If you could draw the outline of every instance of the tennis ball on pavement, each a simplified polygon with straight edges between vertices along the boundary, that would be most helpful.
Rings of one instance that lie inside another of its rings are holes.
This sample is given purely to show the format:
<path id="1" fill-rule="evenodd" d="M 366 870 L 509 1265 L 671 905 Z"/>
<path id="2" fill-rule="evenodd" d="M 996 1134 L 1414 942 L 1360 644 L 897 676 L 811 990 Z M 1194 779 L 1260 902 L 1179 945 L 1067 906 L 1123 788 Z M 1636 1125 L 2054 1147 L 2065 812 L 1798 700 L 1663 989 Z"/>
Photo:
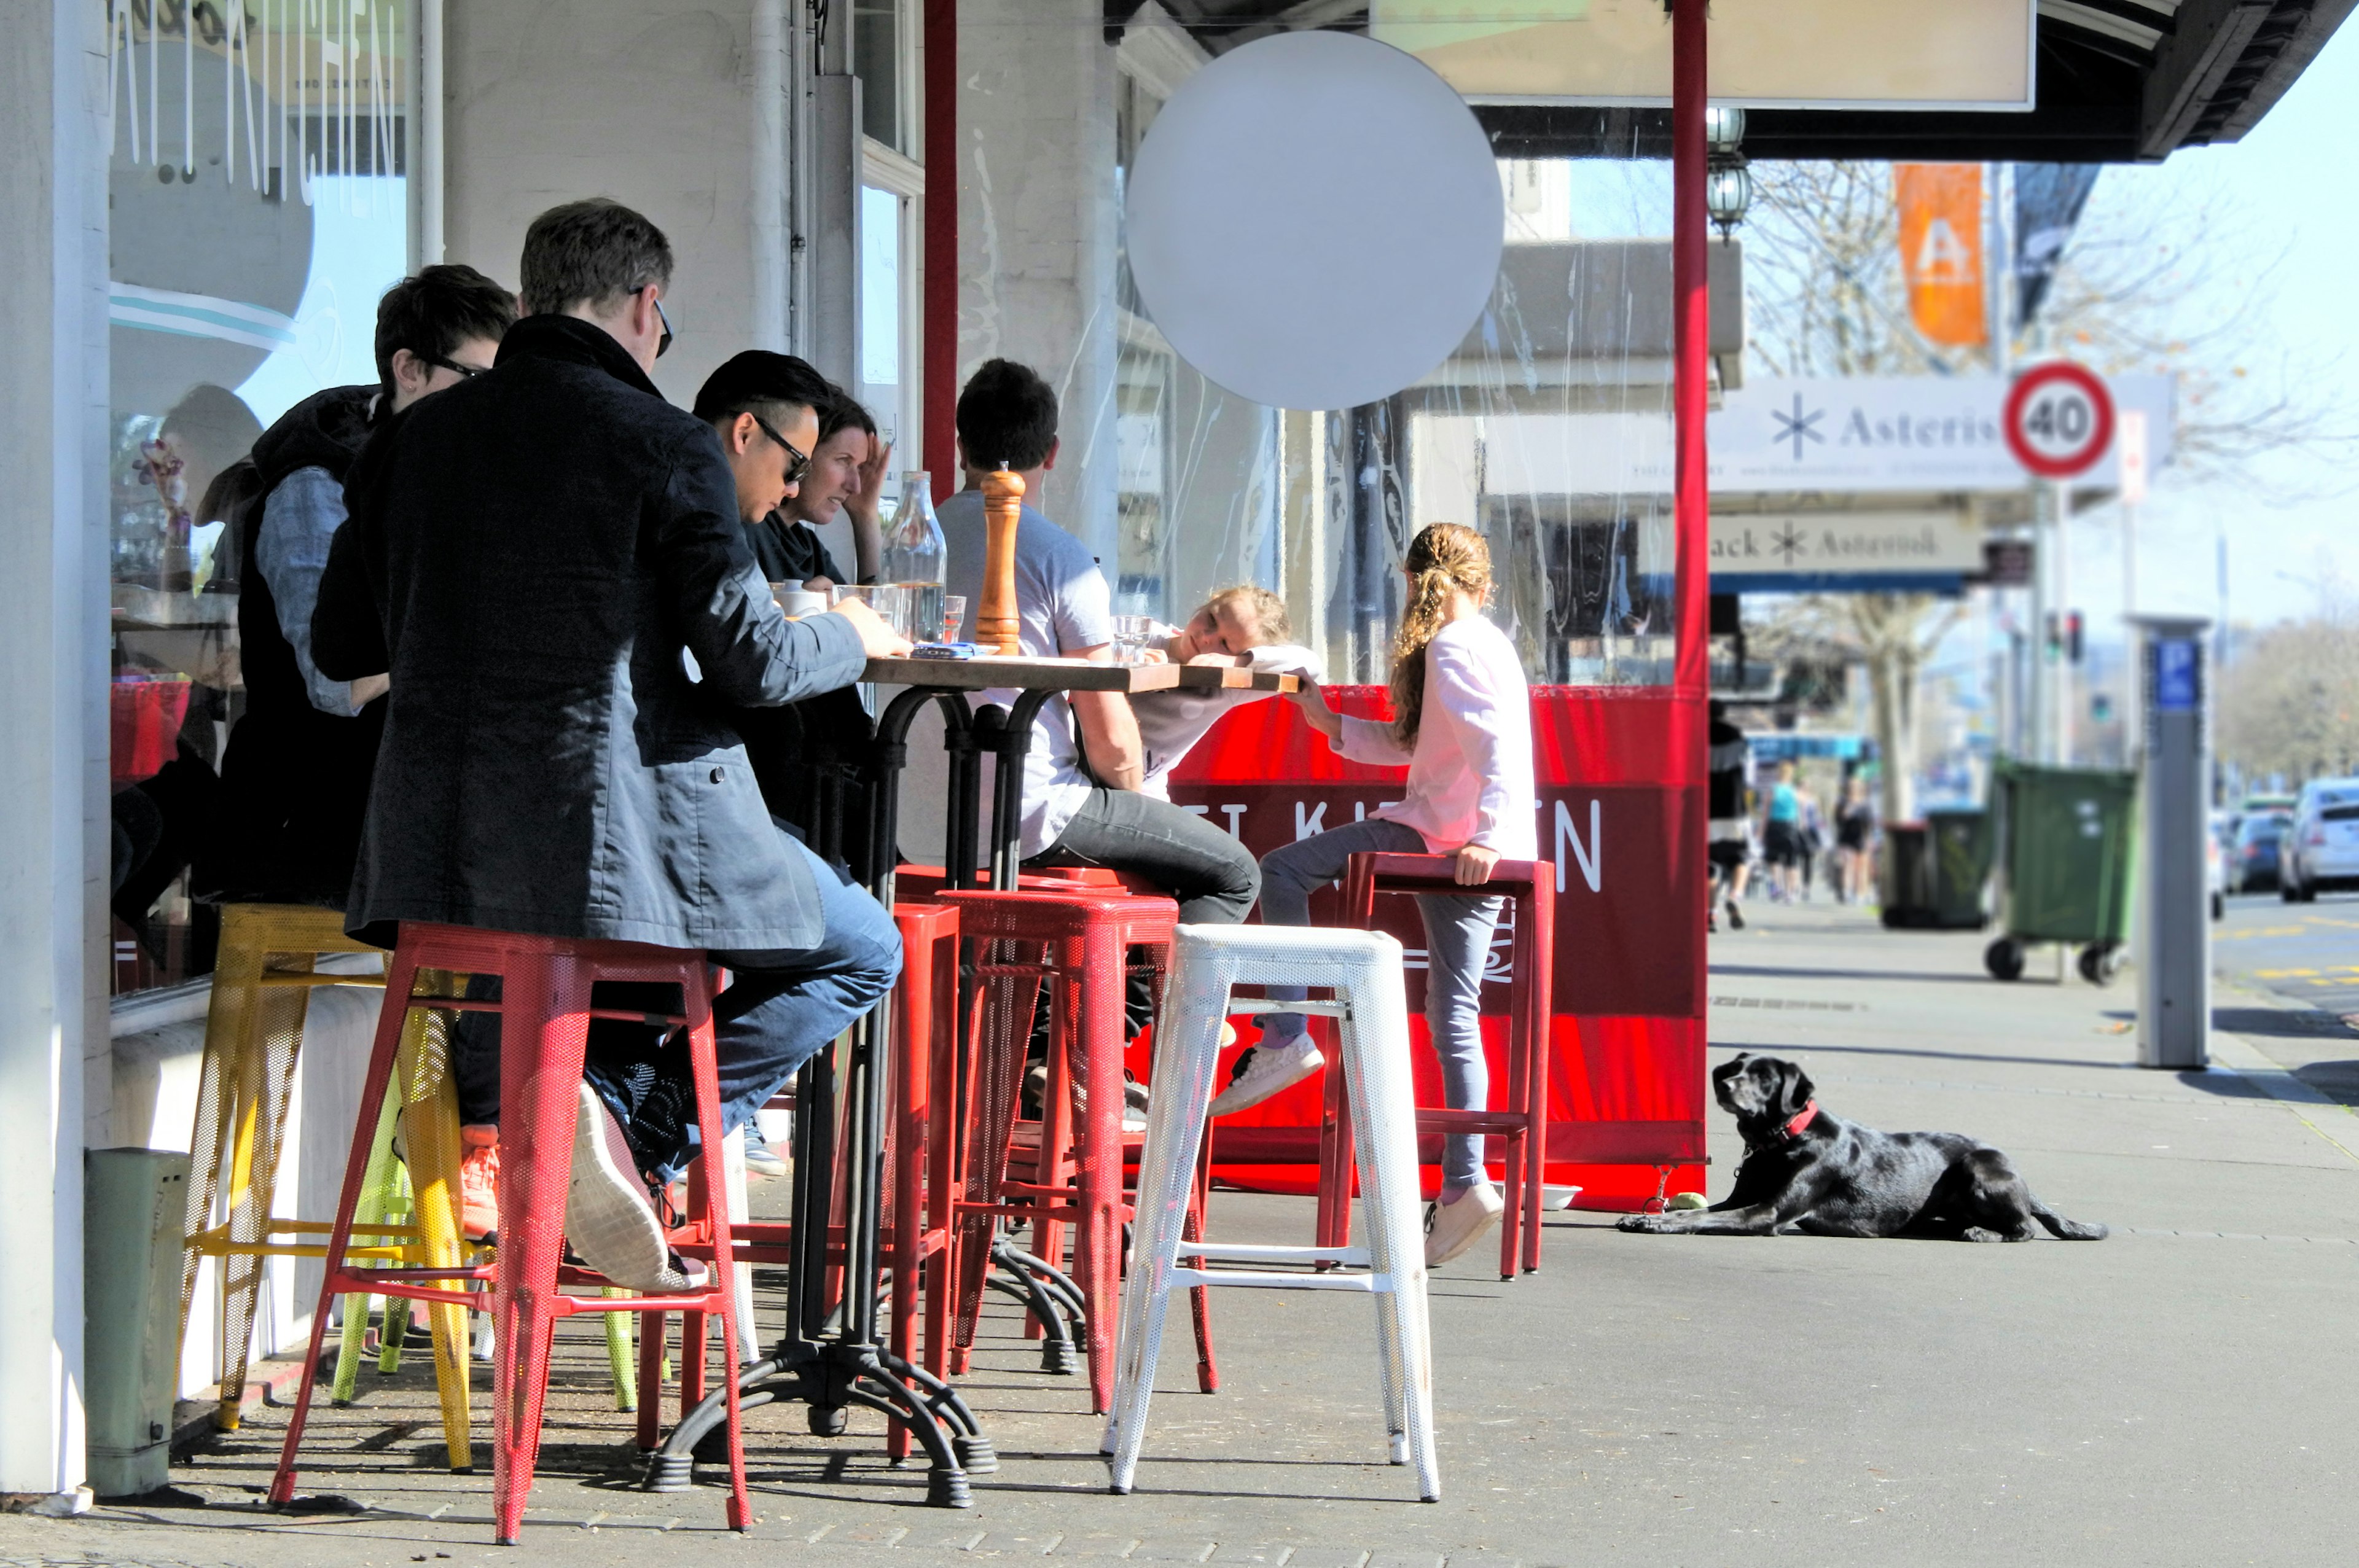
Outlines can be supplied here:
<path id="1" fill-rule="evenodd" d="M 1704 1195 L 1693 1192 L 1684 1192 L 1671 1196 L 1665 1206 L 1669 1210 L 1699 1210 L 1707 1208 L 1709 1205 Z"/>

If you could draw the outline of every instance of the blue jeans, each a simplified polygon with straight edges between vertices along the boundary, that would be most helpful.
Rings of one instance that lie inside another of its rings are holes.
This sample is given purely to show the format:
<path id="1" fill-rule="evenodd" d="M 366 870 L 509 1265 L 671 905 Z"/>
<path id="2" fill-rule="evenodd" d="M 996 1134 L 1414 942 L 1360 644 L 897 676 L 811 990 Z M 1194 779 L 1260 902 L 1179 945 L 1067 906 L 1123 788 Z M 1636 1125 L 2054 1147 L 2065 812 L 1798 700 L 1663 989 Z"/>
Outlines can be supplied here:
<path id="1" fill-rule="evenodd" d="M 1445 1107 L 1454 1109 L 1487 1109 L 1487 1065 L 1480 1032 L 1480 986 L 1489 947 L 1505 899 L 1432 894 L 1416 897 L 1428 938 L 1427 1022 L 1441 1068 Z M 1422 836 L 1414 829 L 1388 820 L 1372 818 L 1303 838 L 1262 859 L 1261 911 L 1265 925 L 1310 925 L 1309 900 L 1316 890 L 1343 876 L 1350 855 L 1364 852 L 1428 852 Z M 1446 1137 L 1441 1173 L 1446 1185 L 1469 1186 L 1485 1180 L 1480 1135 Z M 1284 1046 L 1307 1032 L 1302 1014 L 1275 1013 L 1258 1017 L 1265 1045 Z M 1273 997 L 1299 999 L 1301 989 L 1270 987 Z"/>
<path id="2" fill-rule="evenodd" d="M 808 862 L 820 890 L 826 935 L 814 948 L 712 953 L 712 960 L 730 970 L 730 984 L 712 1000 L 723 1137 L 745 1124 L 810 1060 L 872 1007 L 898 979 L 902 957 L 897 929 L 875 900 L 788 835 L 781 835 Z M 686 1054 L 660 1032 L 619 1021 L 593 1020 L 582 1075 L 615 1114 L 645 1171 L 669 1183 L 683 1170 L 701 1146 Z M 495 1122 L 498 1109 L 498 1014 L 466 1013 L 455 1041 L 462 1119 L 471 1123 Z M 598 1005 L 660 1011 L 678 1006 L 676 987 L 669 1000 L 615 994 L 634 988 L 600 986 Z M 471 982 L 469 995 L 496 995 L 496 980 Z"/>

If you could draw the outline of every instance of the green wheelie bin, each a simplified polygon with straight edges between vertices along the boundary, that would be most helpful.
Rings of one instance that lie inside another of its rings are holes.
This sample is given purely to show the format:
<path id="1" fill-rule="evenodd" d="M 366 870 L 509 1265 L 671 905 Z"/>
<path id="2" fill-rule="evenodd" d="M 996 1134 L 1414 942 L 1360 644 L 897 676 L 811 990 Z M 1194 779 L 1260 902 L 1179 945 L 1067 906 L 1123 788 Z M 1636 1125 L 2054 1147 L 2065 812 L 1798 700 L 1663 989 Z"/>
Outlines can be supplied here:
<path id="1" fill-rule="evenodd" d="M 1979 929 L 1989 924 L 1983 899 L 1992 858 L 1988 813 L 1976 807 L 1928 810 L 1922 823 L 1896 823 L 1886 827 L 1881 919 L 1887 928 Z"/>
<path id="2" fill-rule="evenodd" d="M 2130 772 L 2047 767 L 2004 760 L 1995 771 L 1993 795 L 2003 888 L 2001 936 L 1985 950 L 1985 966 L 1995 978 L 2008 981 L 2021 977 L 2030 946 L 2051 943 L 2078 947 L 2080 973 L 2093 984 L 2108 984 L 2123 963 L 2132 892 L 2137 774 Z"/>

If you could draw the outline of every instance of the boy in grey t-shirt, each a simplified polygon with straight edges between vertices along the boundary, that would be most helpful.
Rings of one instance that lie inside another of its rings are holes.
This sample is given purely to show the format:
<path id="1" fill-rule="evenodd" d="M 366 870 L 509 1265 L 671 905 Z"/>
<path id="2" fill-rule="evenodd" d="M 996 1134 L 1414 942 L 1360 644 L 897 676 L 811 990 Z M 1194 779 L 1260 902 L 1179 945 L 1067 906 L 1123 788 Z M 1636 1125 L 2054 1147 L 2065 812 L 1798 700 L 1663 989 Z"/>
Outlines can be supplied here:
<path id="1" fill-rule="evenodd" d="M 1121 693 L 1076 692 L 1043 705 L 1027 757 L 1020 849 L 1026 868 L 1105 867 L 1138 874 L 1173 895 L 1185 922 L 1241 924 L 1259 894 L 1256 860 L 1237 839 L 1201 816 L 1140 792 L 1145 770 L 1136 719 Z M 1038 499 L 1058 452 L 1056 395 L 1035 372 L 1007 360 L 991 360 L 977 371 L 958 399 L 956 424 L 966 487 L 937 509 L 948 549 L 945 592 L 965 595 L 971 617 L 979 606 L 985 535 L 981 481 L 1003 464 L 1024 479 L 1027 497 Z M 1015 544 L 1016 607 L 1022 651 L 1027 655 L 1103 658 L 1113 641 L 1109 588 L 1082 543 L 1027 503 Z M 1133 992 L 1132 1033 L 1147 1022 L 1143 994 Z M 1007 704 L 1016 693 L 994 690 L 982 698 Z"/>

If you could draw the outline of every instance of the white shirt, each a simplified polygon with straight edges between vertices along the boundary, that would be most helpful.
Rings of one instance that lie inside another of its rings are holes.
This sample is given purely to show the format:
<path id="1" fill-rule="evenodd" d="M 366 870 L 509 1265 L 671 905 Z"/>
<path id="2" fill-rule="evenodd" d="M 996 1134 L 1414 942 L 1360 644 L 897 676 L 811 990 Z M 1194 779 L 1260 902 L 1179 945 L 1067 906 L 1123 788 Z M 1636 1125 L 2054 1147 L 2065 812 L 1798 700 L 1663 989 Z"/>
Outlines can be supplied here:
<path id="1" fill-rule="evenodd" d="M 1027 504 L 1021 513 L 1014 555 L 1020 650 L 1027 656 L 1068 656 L 1114 641 L 1109 589 L 1087 546 Z M 1027 859 L 1054 845 L 1094 786 L 1082 771 L 1069 702 L 1060 694 L 1042 705 L 1026 757 L 1020 854 Z M 969 488 L 942 502 L 936 511 L 946 545 L 945 593 L 966 598 L 964 634 L 971 640 L 979 608 L 986 534 L 982 492 Z M 1012 688 L 979 692 L 975 700 L 1010 707 L 1020 694 Z"/>
<path id="2" fill-rule="evenodd" d="M 1471 842 L 1494 850 L 1506 860 L 1537 860 L 1536 796 L 1528 692 L 1512 640 L 1487 620 L 1477 614 L 1451 622 L 1437 633 L 1427 648 L 1419 731 L 1412 752 L 1403 751 L 1387 723 L 1344 716 L 1338 752 L 1350 760 L 1378 765 L 1408 764 L 1406 795 L 1370 815 L 1416 828 L 1430 853 L 1450 853 Z"/>

